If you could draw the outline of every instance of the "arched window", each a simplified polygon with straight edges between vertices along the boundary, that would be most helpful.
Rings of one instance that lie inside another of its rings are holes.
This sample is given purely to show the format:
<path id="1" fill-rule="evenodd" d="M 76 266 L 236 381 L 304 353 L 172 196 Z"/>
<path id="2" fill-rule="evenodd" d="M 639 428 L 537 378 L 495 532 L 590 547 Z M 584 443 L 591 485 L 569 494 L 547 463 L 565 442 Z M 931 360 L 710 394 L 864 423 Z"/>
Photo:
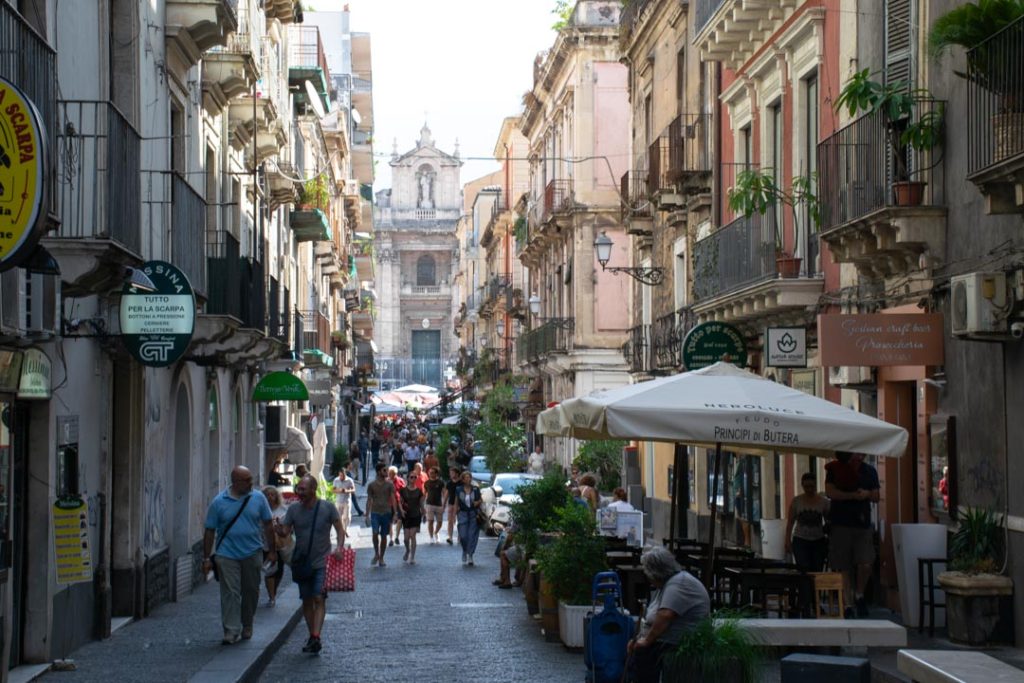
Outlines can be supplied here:
<path id="1" fill-rule="evenodd" d="M 434 258 L 428 254 L 424 254 L 417 260 L 416 275 L 417 286 L 434 286 L 436 283 L 436 266 Z"/>

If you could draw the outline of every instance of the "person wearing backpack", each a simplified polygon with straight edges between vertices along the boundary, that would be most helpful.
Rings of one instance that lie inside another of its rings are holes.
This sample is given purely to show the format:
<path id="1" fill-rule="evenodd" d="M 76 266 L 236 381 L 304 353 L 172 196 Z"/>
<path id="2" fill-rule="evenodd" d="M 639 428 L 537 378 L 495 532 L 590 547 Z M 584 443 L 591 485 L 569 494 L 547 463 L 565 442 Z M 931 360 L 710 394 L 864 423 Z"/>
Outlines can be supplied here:
<path id="1" fill-rule="evenodd" d="M 253 621 L 258 601 L 261 570 L 264 559 L 264 547 L 268 548 L 265 559 L 273 565 L 277 562 L 271 510 L 266 498 L 260 490 L 253 490 L 253 474 L 245 466 L 238 466 L 231 471 L 231 485 L 214 498 L 207 511 L 203 541 L 204 558 L 202 567 L 205 574 L 212 571 L 220 584 L 221 614 L 224 635 L 221 643 L 230 645 L 252 637 Z"/>

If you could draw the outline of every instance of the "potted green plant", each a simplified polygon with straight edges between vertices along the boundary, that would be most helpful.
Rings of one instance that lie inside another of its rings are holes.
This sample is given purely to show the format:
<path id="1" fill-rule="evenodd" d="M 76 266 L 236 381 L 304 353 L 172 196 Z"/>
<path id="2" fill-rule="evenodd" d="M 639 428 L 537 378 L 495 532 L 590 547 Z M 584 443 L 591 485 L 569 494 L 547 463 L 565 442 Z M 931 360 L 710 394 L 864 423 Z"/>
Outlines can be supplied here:
<path id="1" fill-rule="evenodd" d="M 592 607 L 591 595 L 593 576 L 607 568 L 604 538 L 598 535 L 595 517 L 588 506 L 571 501 L 556 510 L 555 525 L 560 532 L 551 543 L 540 548 L 537 557 L 538 563 L 542 576 L 549 582 L 558 601 L 558 630 L 561 640 L 567 647 L 578 648 L 583 647 L 584 621 L 586 614 Z"/>
<path id="2" fill-rule="evenodd" d="M 919 180 L 913 180 L 907 164 L 907 150 L 911 149 L 920 152 L 933 148 L 942 140 L 944 113 L 942 105 L 922 111 L 922 103 L 934 101 L 927 89 L 911 89 L 906 82 L 898 81 L 884 84 L 872 78 L 868 68 L 854 74 L 846 84 L 835 102 L 836 111 L 845 108 L 851 117 L 861 113 L 880 116 L 886 131 L 895 173 L 892 186 L 897 206 L 913 206 L 921 204 L 926 182 Z"/>
<path id="3" fill-rule="evenodd" d="M 731 210 L 748 218 L 755 213 L 764 215 L 780 204 L 789 206 L 792 213 L 794 226 L 799 223 L 799 207 L 805 207 L 812 231 L 817 231 L 820 224 L 820 210 L 817 196 L 814 191 L 814 176 L 799 175 L 794 177 L 788 190 L 784 188 L 776 181 L 772 171 L 749 168 L 738 173 L 734 186 L 728 190 L 728 202 Z M 783 237 L 783 225 L 776 221 L 774 228 L 776 271 L 783 278 L 797 277 L 800 270 L 801 259 L 785 249 Z"/>
<path id="4" fill-rule="evenodd" d="M 968 50 L 967 71 L 953 71 L 959 76 L 972 81 L 995 95 L 998 103 L 991 115 L 993 150 L 993 161 L 997 162 L 1024 148 L 1024 80 L 1019 65 L 1024 63 L 1024 0 L 979 0 L 957 6 L 936 19 L 928 35 L 928 49 L 935 60 L 955 46 Z M 995 35 L 1008 30 L 1016 32 L 1001 41 L 988 40 Z"/>
<path id="5" fill-rule="evenodd" d="M 520 500 L 510 506 L 511 521 L 515 528 L 516 542 L 523 550 L 520 562 L 523 569 L 531 569 L 530 563 L 543 543 L 550 542 L 556 524 L 557 516 L 556 511 L 571 501 L 565 485 L 564 476 L 559 467 L 550 471 L 541 479 L 518 488 L 517 493 Z M 540 579 L 536 572 L 529 571 L 524 587 L 528 610 L 532 615 L 540 612 Z M 548 627 L 557 630 L 557 613 Z M 554 603 L 553 608 L 557 610 L 557 603 L 552 592 L 549 596 Z"/>
<path id="6" fill-rule="evenodd" d="M 304 182 L 300 195 L 299 202 L 300 207 L 309 210 L 315 209 L 326 210 L 329 202 L 329 194 L 325 175 L 322 173 Z"/>
<path id="7" fill-rule="evenodd" d="M 1000 572 L 1005 549 L 1003 543 L 1005 530 L 999 518 L 990 510 L 975 508 L 959 512 L 957 519 L 958 525 L 950 540 L 949 549 L 950 558 L 949 571 L 940 573 L 937 578 L 946 595 L 948 632 L 951 640 L 977 646 L 989 642 L 999 625 L 1001 609 L 1000 602 L 1013 593 L 1013 580 Z"/>
<path id="8" fill-rule="evenodd" d="M 715 681 L 719 683 L 756 683 L 760 679 L 765 660 L 763 648 L 751 634 L 742 627 L 742 620 L 718 615 L 708 616 L 683 634 L 676 648 L 665 656 L 662 668 L 662 680 L 683 681 Z"/>
<path id="9" fill-rule="evenodd" d="M 340 470 L 349 464 L 350 460 L 350 456 L 348 450 L 344 444 L 337 444 L 333 451 L 330 471 L 332 476 L 336 476 Z"/>

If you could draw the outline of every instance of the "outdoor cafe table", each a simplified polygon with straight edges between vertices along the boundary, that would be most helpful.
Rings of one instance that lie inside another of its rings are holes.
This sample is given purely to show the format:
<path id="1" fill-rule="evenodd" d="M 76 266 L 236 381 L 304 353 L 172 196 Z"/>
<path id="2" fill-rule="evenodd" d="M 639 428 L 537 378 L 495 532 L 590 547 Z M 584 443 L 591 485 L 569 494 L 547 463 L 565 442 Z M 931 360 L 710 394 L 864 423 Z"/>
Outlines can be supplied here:
<path id="1" fill-rule="evenodd" d="M 640 565 L 619 565 L 612 568 L 619 576 L 622 586 L 622 604 L 631 614 L 643 617 L 642 608 L 640 601 L 647 601 L 650 596 L 650 584 Z"/>
<path id="2" fill-rule="evenodd" d="M 732 606 L 739 607 L 758 604 L 763 612 L 774 611 L 780 619 L 789 616 L 801 617 L 809 615 L 812 602 L 813 586 L 813 577 L 794 567 L 781 566 L 749 567 L 736 566 L 722 568 L 723 575 L 730 577 L 729 582 L 732 588 Z M 778 599 L 773 610 L 769 605 L 769 596 L 774 596 Z"/>

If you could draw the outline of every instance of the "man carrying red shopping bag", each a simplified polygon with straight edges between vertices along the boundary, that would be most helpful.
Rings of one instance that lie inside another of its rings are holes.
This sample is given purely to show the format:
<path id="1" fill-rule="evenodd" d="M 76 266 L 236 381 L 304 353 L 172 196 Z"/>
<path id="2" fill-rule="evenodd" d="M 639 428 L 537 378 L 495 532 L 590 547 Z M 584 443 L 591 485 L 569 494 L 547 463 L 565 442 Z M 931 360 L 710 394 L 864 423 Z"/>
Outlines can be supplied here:
<path id="1" fill-rule="evenodd" d="M 309 638 L 302 651 L 317 654 L 322 648 L 320 635 L 325 616 L 325 581 L 327 558 L 331 551 L 331 527 L 337 532 L 338 544 L 333 556 L 340 560 L 343 556 L 346 536 L 336 507 L 328 502 L 317 499 L 317 480 L 307 473 L 295 487 L 299 502 L 290 506 L 281 523 L 274 519 L 276 534 L 286 537 L 295 531 L 295 542 L 291 564 L 292 577 L 299 589 L 303 612 L 309 633 Z"/>

